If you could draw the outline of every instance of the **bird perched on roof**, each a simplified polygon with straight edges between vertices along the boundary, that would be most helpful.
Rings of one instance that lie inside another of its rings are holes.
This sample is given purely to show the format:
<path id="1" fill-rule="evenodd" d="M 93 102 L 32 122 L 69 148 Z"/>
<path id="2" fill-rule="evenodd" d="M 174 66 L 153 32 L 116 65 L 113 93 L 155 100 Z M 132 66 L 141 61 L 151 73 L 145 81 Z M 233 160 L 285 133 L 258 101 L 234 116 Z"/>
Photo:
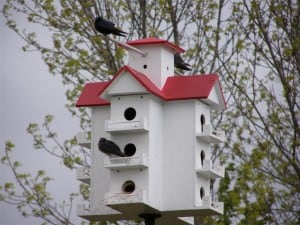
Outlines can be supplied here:
<path id="1" fill-rule="evenodd" d="M 104 138 L 100 138 L 99 142 L 98 143 L 98 147 L 100 151 L 109 155 L 111 155 L 111 154 L 123 157 L 126 157 L 126 155 L 122 152 L 117 144 L 112 141 L 108 140 Z"/>
<path id="2" fill-rule="evenodd" d="M 191 65 L 187 63 L 185 63 L 179 54 L 180 53 L 176 53 L 175 55 L 174 53 L 174 66 L 177 68 L 184 70 L 189 70 L 187 71 L 193 70 L 189 67 L 191 67 Z"/>
<path id="3" fill-rule="evenodd" d="M 106 20 L 101 17 L 97 17 L 95 20 L 95 29 L 101 33 L 105 35 L 110 34 L 114 34 L 120 36 L 126 37 L 126 35 L 127 33 L 118 28 L 116 28 L 114 23 L 110 21 Z"/>

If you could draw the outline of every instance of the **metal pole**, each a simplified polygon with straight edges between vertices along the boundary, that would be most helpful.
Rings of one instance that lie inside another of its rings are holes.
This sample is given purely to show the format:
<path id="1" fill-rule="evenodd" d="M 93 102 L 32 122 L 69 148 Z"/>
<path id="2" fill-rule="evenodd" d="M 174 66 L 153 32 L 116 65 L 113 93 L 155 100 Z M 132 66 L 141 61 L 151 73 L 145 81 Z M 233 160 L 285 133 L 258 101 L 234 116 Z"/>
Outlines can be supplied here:
<path id="1" fill-rule="evenodd" d="M 155 219 L 156 219 L 162 216 L 160 215 L 162 214 L 152 213 L 143 213 L 145 214 L 140 214 L 139 217 L 143 218 L 145 222 L 145 225 L 155 225 Z"/>
<path id="2" fill-rule="evenodd" d="M 125 43 L 119 42 L 119 41 L 108 36 L 104 36 L 109 39 L 110 39 L 110 40 L 115 42 L 118 43 L 118 44 L 126 49 L 128 49 L 132 50 L 136 52 L 144 57 L 148 54 L 147 53 L 140 50 L 132 46 Z"/>

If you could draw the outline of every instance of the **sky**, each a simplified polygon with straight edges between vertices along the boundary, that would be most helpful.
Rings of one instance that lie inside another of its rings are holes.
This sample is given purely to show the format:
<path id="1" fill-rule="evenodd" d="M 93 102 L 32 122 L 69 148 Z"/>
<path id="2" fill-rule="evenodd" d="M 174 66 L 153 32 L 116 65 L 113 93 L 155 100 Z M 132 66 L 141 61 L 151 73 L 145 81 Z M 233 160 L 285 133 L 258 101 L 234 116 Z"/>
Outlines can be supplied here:
<path id="1" fill-rule="evenodd" d="M 80 131 L 78 120 L 75 120 L 67 110 L 65 106 L 66 101 L 64 88 L 59 77 L 54 77 L 48 72 L 48 68 L 43 62 L 38 52 L 23 52 L 22 47 L 24 44 L 23 40 L 13 31 L 6 27 L 3 15 L 0 12 L 0 94 L 1 98 L 0 115 L 0 158 L 4 155 L 5 142 L 10 139 L 15 145 L 12 155 L 13 159 L 21 162 L 22 164 L 20 171 L 35 174 L 38 170 L 42 169 L 47 171 L 47 175 L 55 179 L 49 183 L 50 191 L 59 202 L 68 198 L 68 194 L 72 192 L 78 192 L 79 183 L 76 179 L 75 171 L 70 171 L 66 169 L 58 159 L 54 159 L 42 150 L 37 150 L 32 147 L 33 143 L 32 138 L 26 131 L 28 124 L 33 122 L 41 124 L 47 114 L 55 115 L 55 119 L 52 126 L 62 140 L 73 136 Z M 40 224 L 42 221 L 35 218 L 26 218 L 22 217 L 15 207 L 4 203 L 0 201 L 0 225 L 13 225 Z M 14 181 L 11 171 L 0 165 L 0 185 L 9 181 Z M 48 33 L 36 31 L 45 42 L 49 41 Z M 17 23 L 23 26 L 28 27 L 27 23 L 16 16 Z M 73 213 L 73 220 L 79 224 L 79 220 L 75 214 L 75 207 Z M 2 10 L 2 3 L 0 3 L 0 7 Z"/>

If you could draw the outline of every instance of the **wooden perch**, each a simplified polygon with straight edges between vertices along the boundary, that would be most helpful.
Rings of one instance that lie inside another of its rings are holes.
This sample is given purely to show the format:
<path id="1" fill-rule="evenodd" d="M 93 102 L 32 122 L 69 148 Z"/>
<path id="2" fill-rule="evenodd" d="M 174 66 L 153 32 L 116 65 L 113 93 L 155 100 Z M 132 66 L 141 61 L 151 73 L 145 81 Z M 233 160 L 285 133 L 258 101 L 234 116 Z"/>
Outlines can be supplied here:
<path id="1" fill-rule="evenodd" d="M 144 57 L 148 54 L 147 53 L 140 50 L 132 46 L 125 43 L 120 42 L 117 40 L 108 36 L 104 36 L 107 38 L 112 41 L 117 43 L 121 46 L 128 50 L 129 49 L 136 52 Z"/>

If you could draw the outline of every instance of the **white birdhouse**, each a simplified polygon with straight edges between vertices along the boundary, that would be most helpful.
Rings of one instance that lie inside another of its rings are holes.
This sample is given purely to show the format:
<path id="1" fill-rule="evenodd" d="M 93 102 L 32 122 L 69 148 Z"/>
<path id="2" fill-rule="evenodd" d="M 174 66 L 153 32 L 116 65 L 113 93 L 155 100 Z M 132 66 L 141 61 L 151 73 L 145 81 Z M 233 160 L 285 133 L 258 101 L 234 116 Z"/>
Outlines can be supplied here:
<path id="1" fill-rule="evenodd" d="M 129 64 L 121 68 L 111 81 L 86 84 L 77 103 L 77 107 L 90 107 L 92 111 L 92 132 L 91 145 L 82 135 L 78 137 L 79 144 L 87 147 L 91 146 L 92 161 L 91 170 L 83 169 L 78 170 L 77 177 L 80 181 L 89 183 L 91 190 L 89 207 L 82 206 L 78 207 L 78 215 L 91 221 L 106 220 L 137 219 L 140 214 L 151 213 L 157 213 L 162 216 L 156 220 L 158 224 L 170 223 L 177 224 L 183 224 L 191 222 L 184 217 L 219 214 L 223 212 L 223 203 L 213 202 L 210 193 L 210 180 L 224 176 L 224 167 L 215 167 L 210 159 L 210 144 L 222 142 L 225 134 L 219 130 L 214 130 L 210 123 L 210 113 L 211 109 L 221 110 L 225 108 L 225 103 L 217 74 L 182 76 L 174 76 L 174 53 L 185 52 L 181 48 L 167 41 L 156 38 L 147 38 L 126 43 L 146 53 L 146 57 L 129 50 Z M 98 142 L 101 137 L 114 141 L 127 156 L 119 157 L 105 154 L 98 149 Z"/>

